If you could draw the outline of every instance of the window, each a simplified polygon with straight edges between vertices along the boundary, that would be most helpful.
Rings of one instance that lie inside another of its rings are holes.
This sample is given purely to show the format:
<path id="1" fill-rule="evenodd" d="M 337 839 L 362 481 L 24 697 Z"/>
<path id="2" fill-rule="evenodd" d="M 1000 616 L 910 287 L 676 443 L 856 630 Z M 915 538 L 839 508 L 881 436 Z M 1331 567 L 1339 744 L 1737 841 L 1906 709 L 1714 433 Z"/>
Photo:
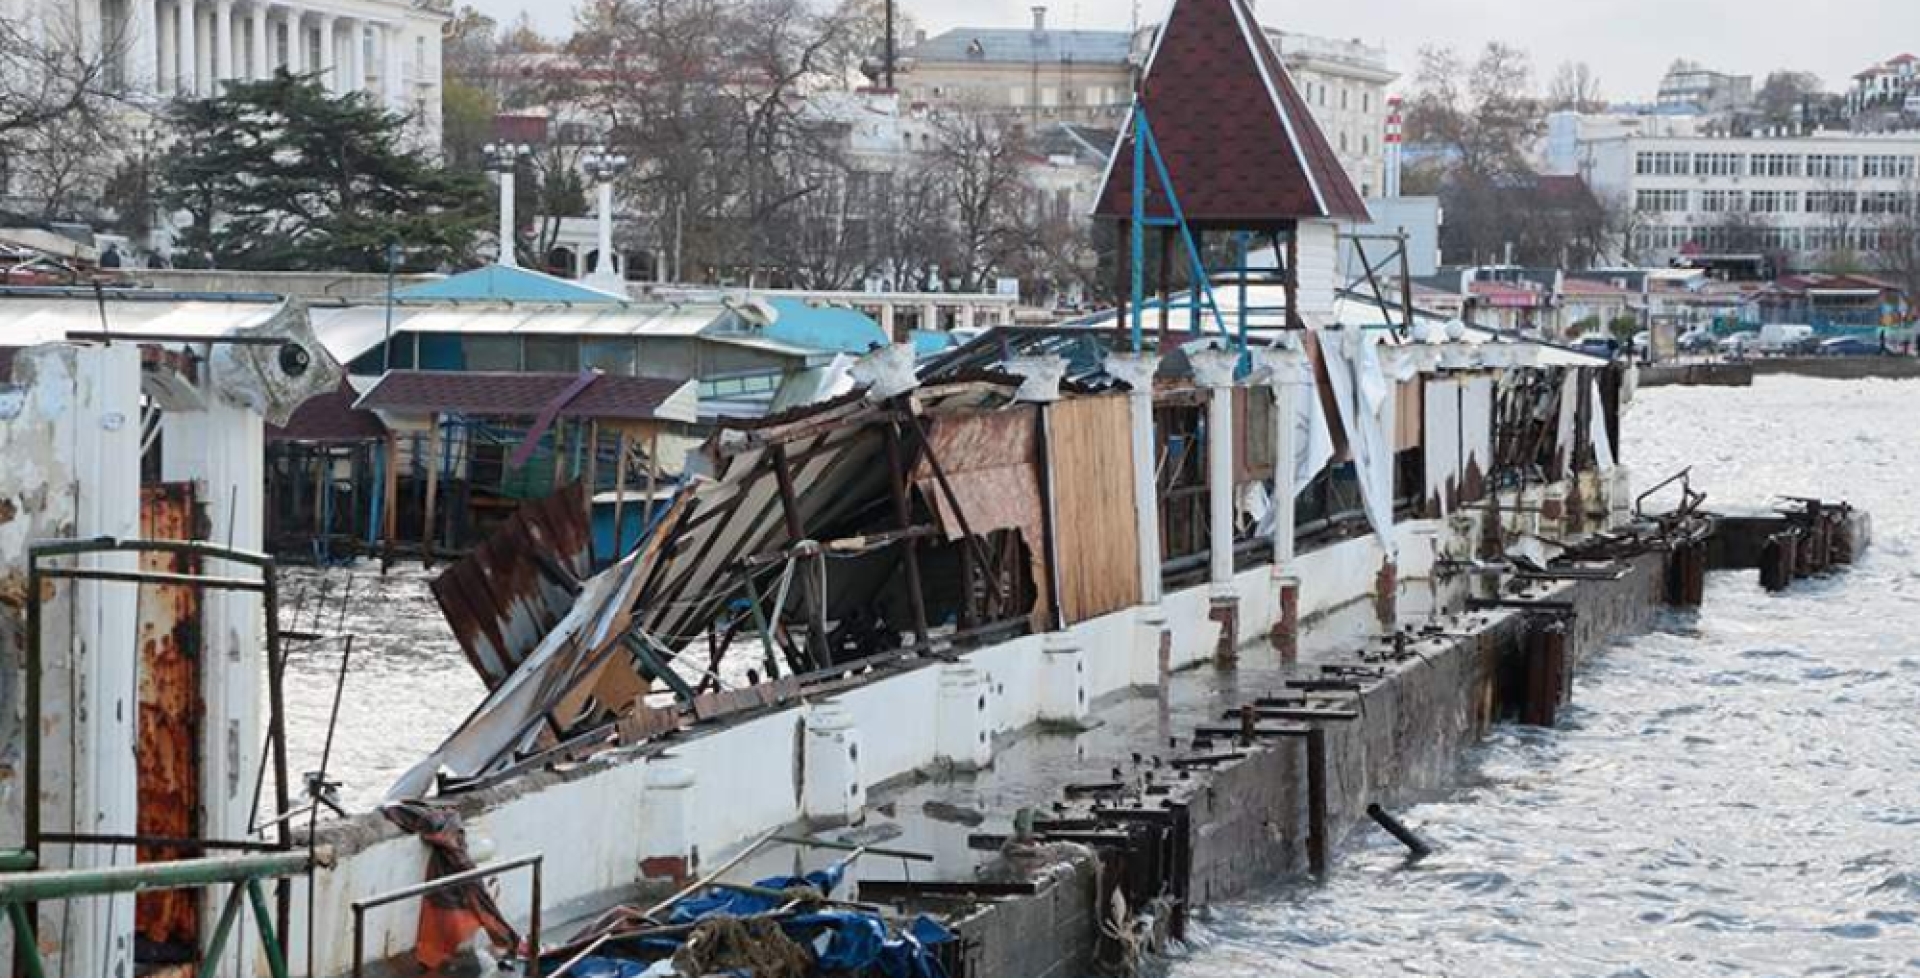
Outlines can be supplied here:
<path id="1" fill-rule="evenodd" d="M 1755 154 L 1750 157 L 1749 175 L 1756 177 L 1799 177 L 1802 172 L 1802 158 L 1798 155 L 1779 153 Z"/>
<path id="2" fill-rule="evenodd" d="M 1645 213 L 1674 213 L 1685 212 L 1688 208 L 1689 192 L 1684 190 L 1637 190 L 1636 210 Z"/>
<path id="3" fill-rule="evenodd" d="M 632 339 L 623 337 L 618 339 L 592 338 L 582 341 L 580 350 L 581 368 L 601 370 L 611 375 L 630 376 L 635 374 L 637 367 L 637 347 Z"/>
<path id="4" fill-rule="evenodd" d="M 1907 213 L 1911 202 L 1908 196 L 1900 192 L 1876 191 L 1864 195 L 1861 202 L 1862 212 L 1867 214 L 1894 215 Z"/>
<path id="5" fill-rule="evenodd" d="M 1828 154 L 1811 154 L 1807 157 L 1806 168 L 1808 177 L 1826 179 L 1855 179 L 1859 173 L 1859 157 Z"/>
<path id="6" fill-rule="evenodd" d="M 1914 176 L 1914 158 L 1905 156 L 1883 155 L 1870 155 L 1862 158 L 1862 176 L 1868 178 L 1907 179 Z"/>
<path id="7" fill-rule="evenodd" d="M 1362 111 L 1368 113 L 1372 112 L 1371 103 L 1371 92 L 1362 92 Z"/>
<path id="8" fill-rule="evenodd" d="M 1799 212 L 1799 193 L 1794 191 L 1764 191 L 1756 190 L 1751 193 L 1749 200 L 1749 210 L 1754 213 L 1779 214 L 1795 213 Z"/>
<path id="9" fill-rule="evenodd" d="M 1340 152 L 1344 153 L 1348 151 L 1348 138 L 1346 133 L 1343 132 L 1339 134 L 1339 144 Z"/>
<path id="10" fill-rule="evenodd" d="M 1361 139 L 1361 151 L 1363 155 L 1371 155 L 1371 144 L 1369 136 L 1363 135 Z"/>
<path id="11" fill-rule="evenodd" d="M 1741 155 L 1733 153 L 1699 153 L 1694 156 L 1693 174 L 1697 176 L 1739 176 L 1741 169 Z"/>
<path id="12" fill-rule="evenodd" d="M 1806 209 L 1807 213 L 1826 214 L 1852 214 L 1860 212 L 1858 194 L 1852 191 L 1809 191 L 1806 195 Z"/>
<path id="13" fill-rule="evenodd" d="M 530 372 L 577 373 L 580 369 L 580 343 L 578 337 L 558 336 L 534 336 L 525 338 L 525 369 Z"/>
<path id="14" fill-rule="evenodd" d="M 1658 176 L 1683 176 L 1688 174 L 1690 167 L 1690 154 L 1679 152 L 1640 152 L 1636 158 L 1636 174 Z"/>
<path id="15" fill-rule="evenodd" d="M 1350 108 L 1350 91 L 1344 87 L 1340 91 L 1340 107 L 1344 112 Z"/>
<path id="16" fill-rule="evenodd" d="M 521 370 L 520 353 L 520 341 L 518 337 L 495 335 L 469 335 L 461 338 L 466 369 L 473 371 L 496 371 L 515 372 Z"/>
<path id="17" fill-rule="evenodd" d="M 1745 203 L 1745 195 L 1742 191 L 1706 190 L 1700 193 L 1700 211 L 1710 213 L 1729 213 L 1743 211 Z"/>

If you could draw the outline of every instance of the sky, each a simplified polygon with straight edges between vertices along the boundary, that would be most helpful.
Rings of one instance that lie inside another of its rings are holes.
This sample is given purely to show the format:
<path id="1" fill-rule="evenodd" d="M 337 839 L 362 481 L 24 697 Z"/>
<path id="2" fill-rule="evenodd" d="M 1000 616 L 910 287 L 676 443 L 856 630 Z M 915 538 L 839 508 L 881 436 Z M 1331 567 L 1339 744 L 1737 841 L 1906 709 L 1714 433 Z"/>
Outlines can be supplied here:
<path id="1" fill-rule="evenodd" d="M 1584 60 L 1597 72 L 1605 96 L 1617 100 L 1650 99 L 1664 70 L 1677 58 L 1687 58 L 1720 70 L 1754 75 L 1757 83 L 1768 71 L 1784 67 L 1819 74 L 1829 91 L 1844 91 L 1854 73 L 1907 50 L 1920 49 L 1920 3 L 1915 0 L 1336 0 L 1254 0 L 1262 22 L 1303 33 L 1361 40 L 1386 47 L 1393 68 L 1410 76 L 1420 47 L 1436 43 L 1470 51 L 1496 39 L 1524 48 L 1532 55 L 1537 85 L 1544 89 L 1557 64 Z M 899 9 L 932 34 L 958 26 L 1015 27 L 1030 23 L 1029 7 L 1043 0 L 898 0 Z M 1162 17 L 1171 0 L 1046 0 L 1050 27 L 1123 30 L 1132 22 L 1136 3 L 1143 23 Z M 565 34 L 573 25 L 570 0 L 456 0 L 469 3 L 505 22 L 526 11 L 544 33 Z"/>

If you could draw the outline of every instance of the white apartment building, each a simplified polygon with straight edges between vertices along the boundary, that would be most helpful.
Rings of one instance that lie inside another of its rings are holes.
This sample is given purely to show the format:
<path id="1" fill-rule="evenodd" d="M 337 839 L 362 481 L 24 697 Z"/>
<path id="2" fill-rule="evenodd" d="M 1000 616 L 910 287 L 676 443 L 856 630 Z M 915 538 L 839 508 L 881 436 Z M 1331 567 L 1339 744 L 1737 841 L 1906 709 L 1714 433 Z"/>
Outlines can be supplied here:
<path id="1" fill-rule="evenodd" d="M 1740 137 L 1716 134 L 1683 118 L 1558 115 L 1551 117 L 1543 162 L 1546 173 L 1582 175 L 1602 200 L 1629 210 L 1627 255 L 1642 264 L 1663 264 L 1689 254 L 1760 253 L 1781 258 L 1789 270 L 1811 269 L 1836 252 L 1872 253 L 1889 224 L 1908 225 L 1920 204 L 1920 133 L 1859 135 L 1831 131 L 1802 136 L 1780 134 Z"/>
<path id="2" fill-rule="evenodd" d="M 336 94 L 361 91 L 375 96 L 390 109 L 413 117 L 416 136 L 427 149 L 438 149 L 441 129 L 441 38 L 452 0 L 26 0 L 0 0 L 0 14 L 34 25 L 36 34 L 50 43 L 76 43 L 94 49 L 108 43 L 118 52 L 117 81 L 132 92 L 157 99 L 213 96 L 224 81 L 263 78 L 282 68 L 294 73 L 314 73 Z"/>
<path id="3" fill-rule="evenodd" d="M 1123 30 L 1062 29 L 1048 23 L 1047 8 L 1036 6 L 1030 28 L 959 27 L 930 38 L 920 38 L 903 50 L 896 85 L 908 108 L 956 105 L 997 108 L 1040 126 L 1065 123 L 1117 128 L 1124 120 L 1136 77 L 1152 48 L 1157 24 L 1130 34 Z M 1366 197 L 1385 191 L 1387 87 L 1399 76 L 1389 68 L 1385 50 L 1359 41 L 1325 38 L 1266 27 L 1268 36 L 1356 187 Z"/>

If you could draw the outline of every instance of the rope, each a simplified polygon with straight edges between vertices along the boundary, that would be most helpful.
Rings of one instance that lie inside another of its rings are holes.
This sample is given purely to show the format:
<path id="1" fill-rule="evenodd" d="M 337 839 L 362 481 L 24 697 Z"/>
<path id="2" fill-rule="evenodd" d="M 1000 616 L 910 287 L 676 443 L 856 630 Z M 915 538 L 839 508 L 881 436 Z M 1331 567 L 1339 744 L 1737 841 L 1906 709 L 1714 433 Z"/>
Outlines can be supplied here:
<path id="1" fill-rule="evenodd" d="M 675 970 L 682 975 L 702 975 L 743 972 L 758 978 L 806 978 L 812 971 L 812 957 L 806 949 L 787 936 L 776 923 L 769 919 L 713 916 L 700 921 L 682 946 L 674 952 L 672 959 Z"/>

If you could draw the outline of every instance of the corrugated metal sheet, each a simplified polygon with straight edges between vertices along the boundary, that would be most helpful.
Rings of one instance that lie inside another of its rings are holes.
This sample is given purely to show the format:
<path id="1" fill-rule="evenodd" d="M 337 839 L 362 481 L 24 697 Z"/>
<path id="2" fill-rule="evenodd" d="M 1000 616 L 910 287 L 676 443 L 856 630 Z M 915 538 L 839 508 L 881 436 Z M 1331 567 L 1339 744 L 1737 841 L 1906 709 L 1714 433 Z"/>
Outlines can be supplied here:
<path id="1" fill-rule="evenodd" d="M 1141 595 L 1132 480 L 1127 477 L 1133 464 L 1128 397 L 1111 395 L 1064 400 L 1050 407 L 1050 459 L 1055 490 L 1056 544 L 1063 614 L 1070 625 L 1138 604 Z"/>
<path id="2" fill-rule="evenodd" d="M 543 560 L 551 561 L 577 585 L 590 577 L 590 532 L 586 521 L 584 487 L 577 483 L 539 500 L 525 504 L 497 531 L 466 557 L 435 579 L 430 588 L 469 661 L 489 689 L 497 688 L 565 617 L 576 601 L 574 589 L 540 567 Z"/>

